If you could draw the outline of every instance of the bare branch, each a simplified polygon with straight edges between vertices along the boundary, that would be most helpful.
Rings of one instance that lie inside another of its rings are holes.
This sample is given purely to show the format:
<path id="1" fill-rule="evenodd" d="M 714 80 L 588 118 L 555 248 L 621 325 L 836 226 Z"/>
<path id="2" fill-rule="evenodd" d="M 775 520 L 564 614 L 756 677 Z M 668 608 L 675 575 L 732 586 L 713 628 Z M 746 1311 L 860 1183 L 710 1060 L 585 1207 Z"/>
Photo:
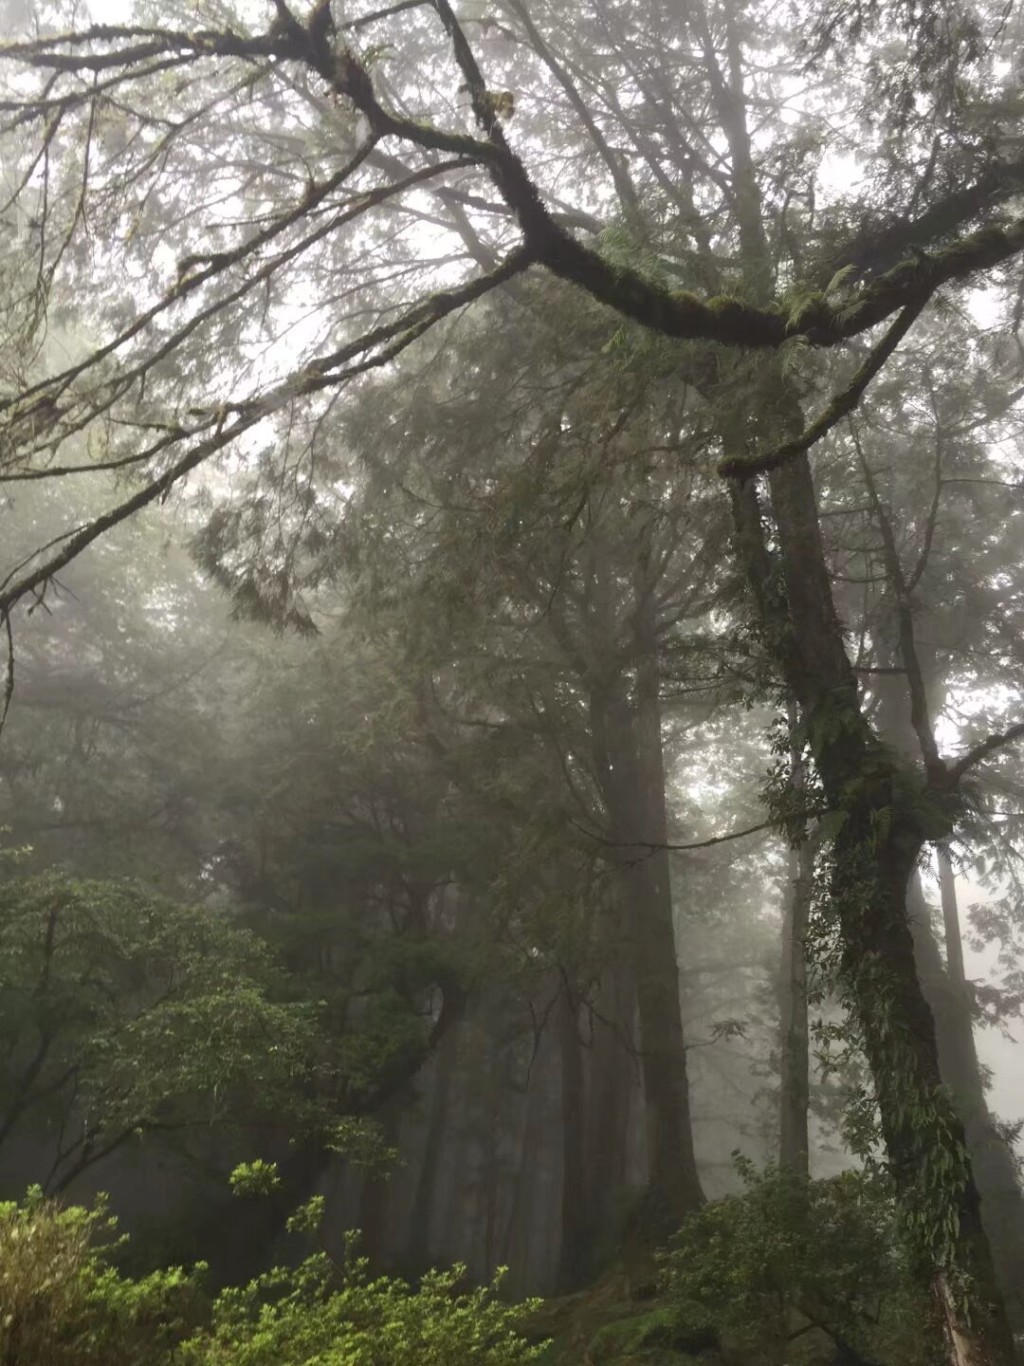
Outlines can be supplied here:
<path id="1" fill-rule="evenodd" d="M 971 749 L 954 764 L 950 767 L 950 780 L 955 784 L 970 770 L 999 750 L 1024 736 L 1024 721 L 1009 727 L 1005 732 L 994 734 Z"/>
<path id="2" fill-rule="evenodd" d="M 700 841 L 688 843 L 654 842 L 639 840 L 622 841 L 614 840 L 587 829 L 574 821 L 570 820 L 573 825 L 588 837 L 604 847 L 621 849 L 626 848 L 641 849 L 645 851 L 642 857 L 646 858 L 659 851 L 684 852 L 709 848 L 778 827 L 778 822 L 773 820 L 764 821 L 749 827 Z M 811 816 L 823 814 L 817 811 L 808 811 L 806 815 Z"/>
<path id="3" fill-rule="evenodd" d="M 431 4 L 431 0 L 400 0 L 400 2 L 341 24 L 340 28 L 344 31 L 355 31 L 396 14 L 416 8 L 425 8 Z"/>

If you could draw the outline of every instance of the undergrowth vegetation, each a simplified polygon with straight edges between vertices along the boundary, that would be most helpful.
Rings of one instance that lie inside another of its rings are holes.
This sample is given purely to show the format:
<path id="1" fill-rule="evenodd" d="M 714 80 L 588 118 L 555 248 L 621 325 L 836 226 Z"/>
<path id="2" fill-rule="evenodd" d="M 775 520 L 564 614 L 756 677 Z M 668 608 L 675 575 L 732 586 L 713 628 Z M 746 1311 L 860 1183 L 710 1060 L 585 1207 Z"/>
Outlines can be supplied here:
<path id="1" fill-rule="evenodd" d="M 167 1269 L 136 1280 L 120 1274 L 113 1262 L 122 1243 L 104 1206 L 62 1208 L 35 1190 L 20 1204 L 0 1204 L 0 1358 L 6 1366 L 314 1366 L 527 1366 L 543 1349 L 526 1341 L 517 1328 L 526 1306 L 509 1307 L 496 1298 L 497 1285 L 470 1289 L 461 1266 L 428 1274 L 414 1287 L 396 1278 L 369 1275 L 365 1261 L 352 1254 L 341 1267 L 319 1251 L 293 1268 L 277 1268 L 242 1287 L 228 1288 L 212 1298 L 203 1293 L 204 1265 L 189 1270 Z"/>
<path id="2" fill-rule="evenodd" d="M 314 1196 L 288 1220 L 289 1232 L 319 1247 L 293 1265 L 275 1267 L 244 1285 L 209 1292 L 205 1263 L 133 1277 L 122 1270 L 126 1245 L 102 1197 L 92 1209 L 62 1205 L 33 1187 L 21 1203 L 0 1203 L 0 1359 L 4 1366 L 529 1366 L 675 1366 L 700 1360 L 707 1366 L 928 1366 L 941 1356 L 941 1333 L 934 1309 L 909 1263 L 888 1182 L 878 1174 L 849 1171 L 818 1182 L 735 1158 L 743 1191 L 710 1203 L 688 1219 L 657 1259 L 658 1274 L 631 1278 L 621 1260 L 588 1290 L 559 1299 L 504 1303 L 500 1270 L 490 1285 L 472 1286 L 463 1265 L 427 1272 L 416 1283 L 372 1273 L 352 1234 L 339 1261 L 326 1251 L 323 1198 Z M 239 1196 L 265 1196 L 278 1186 L 275 1165 L 258 1161 L 237 1167 L 231 1183 Z"/>
<path id="3" fill-rule="evenodd" d="M 414 1285 L 395 1277 L 372 1275 L 351 1238 L 341 1263 L 320 1249 L 293 1266 L 275 1268 L 248 1283 L 210 1295 L 204 1288 L 205 1266 L 166 1269 L 135 1279 L 117 1269 L 124 1243 L 102 1201 L 94 1208 L 63 1207 L 32 1189 L 21 1204 L 0 1204 L 0 1359 L 7 1366 L 456 1366 L 525 1366 L 531 1362 L 609 1366 L 670 1366 L 695 1360 L 763 1366 L 842 1362 L 846 1365 L 924 1366 L 937 1359 L 941 1339 L 931 1306 L 916 1285 L 898 1234 L 891 1193 L 878 1177 L 852 1172 L 815 1183 L 739 1161 L 743 1193 L 711 1203 L 686 1222 L 662 1256 L 657 1296 L 644 1299 L 612 1273 L 590 1290 L 560 1301 L 505 1304 L 500 1298 L 501 1273 L 489 1286 L 471 1287 L 462 1266 L 429 1272 Z M 322 1230 L 323 1202 L 315 1198 L 289 1221 L 292 1233 L 318 1238 Z M 248 1172 L 236 1185 L 253 1187 Z"/>

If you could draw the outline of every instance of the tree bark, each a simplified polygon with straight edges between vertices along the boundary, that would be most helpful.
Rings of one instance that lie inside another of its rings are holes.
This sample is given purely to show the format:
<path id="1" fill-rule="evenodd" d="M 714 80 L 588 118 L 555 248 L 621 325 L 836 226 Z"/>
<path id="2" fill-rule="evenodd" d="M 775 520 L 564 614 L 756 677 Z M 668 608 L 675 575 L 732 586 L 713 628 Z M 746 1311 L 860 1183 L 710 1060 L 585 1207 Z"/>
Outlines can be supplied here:
<path id="1" fill-rule="evenodd" d="M 623 707 L 612 724 L 618 735 L 609 748 L 616 756 L 605 785 L 612 830 L 621 843 L 612 856 L 619 869 L 622 894 L 631 911 L 629 931 L 630 960 L 635 982 L 639 1028 L 639 1054 L 644 1093 L 649 1186 L 664 1202 L 665 1212 L 678 1222 L 703 1202 L 693 1146 L 686 1056 L 682 1024 L 667 850 L 657 847 L 667 842 L 660 732 L 655 740 L 652 723 L 661 717 L 655 700 L 644 700 L 644 725 Z"/>
<path id="2" fill-rule="evenodd" d="M 809 1044 L 806 957 L 806 939 L 813 888 L 813 846 L 807 838 L 789 852 L 789 888 L 783 920 L 780 980 L 780 1113 L 779 1163 L 781 1167 L 805 1178 L 809 1175 L 808 1109 L 809 1105 Z"/>
<path id="3" fill-rule="evenodd" d="M 937 855 L 946 958 L 944 967 L 918 871 L 912 875 L 907 903 L 919 980 L 934 1019 L 941 1077 L 950 1092 L 965 1133 L 967 1149 L 980 1196 L 982 1225 L 991 1245 L 996 1275 L 1013 1329 L 1024 1330 L 1024 1206 L 1012 1151 L 993 1123 L 975 1043 L 970 995 L 966 980 L 954 875 L 947 842 L 938 842 Z M 892 642 L 886 642 L 884 624 L 879 633 L 880 658 L 887 663 L 902 663 L 905 674 L 879 675 L 874 688 L 879 698 L 879 720 L 884 735 L 907 760 L 937 752 L 931 718 L 941 689 L 932 658 L 925 656 L 916 643 L 910 604 L 896 592 L 898 632 Z M 882 528 L 890 543 L 890 576 L 897 591 L 904 581 L 888 526 Z"/>
<path id="4" fill-rule="evenodd" d="M 426 1270 L 431 1264 L 434 1247 L 432 1237 L 436 1189 L 440 1158 L 449 1122 L 450 1099 L 456 1068 L 460 1031 L 458 1025 L 446 1032 L 438 1049 L 430 1096 L 428 1120 L 423 1155 L 410 1216 L 409 1257 L 413 1268 Z"/>
<path id="5" fill-rule="evenodd" d="M 364 1176 L 359 1197 L 359 1252 L 366 1257 L 375 1271 L 385 1267 L 389 1251 L 389 1226 L 391 1211 L 391 1186 L 388 1174 Z M 378 1113 L 384 1139 L 390 1146 L 397 1138 L 400 1119 L 400 1108 L 391 1099 Z"/>
<path id="6" fill-rule="evenodd" d="M 918 875 L 911 884 L 910 908 L 916 956 L 922 988 L 935 1018 L 940 1070 L 964 1127 L 968 1149 L 980 1196 L 982 1222 L 991 1244 L 996 1271 L 1013 1329 L 1024 1332 L 1024 1204 L 1013 1156 L 1006 1140 L 994 1126 L 975 1044 L 970 1003 L 961 971 L 960 982 L 955 975 L 957 958 L 947 950 L 946 967 L 943 963 Z M 943 897 L 944 920 L 956 915 L 955 887 L 948 887 Z"/>
<path id="7" fill-rule="evenodd" d="M 605 969 L 592 1016 L 588 1074 L 586 1132 L 587 1148 L 586 1173 L 588 1222 L 592 1246 L 611 1229 L 616 1210 L 616 1201 L 628 1185 L 628 1138 L 636 1062 L 633 1042 L 636 1008 L 636 996 L 629 965 L 622 951 L 621 927 L 616 927 L 609 949 L 615 956 Z M 616 921 L 622 916 L 617 908 Z"/>
<path id="8" fill-rule="evenodd" d="M 564 975 L 558 1006 L 558 1031 L 561 1067 L 562 1192 L 561 1203 L 561 1247 L 559 1282 L 563 1290 L 575 1289 L 584 1283 L 588 1273 L 589 1233 L 586 1203 L 584 1132 L 584 1075 L 577 999 Z"/>
<path id="9" fill-rule="evenodd" d="M 911 1243 L 930 1280 L 946 1324 L 949 1362 L 956 1366 L 1002 1366 L 1013 1359 L 1012 1340 L 980 1218 L 979 1197 L 964 1144 L 964 1129 L 941 1083 L 934 1021 L 917 979 L 906 901 L 908 884 L 925 840 L 949 832 L 950 812 L 909 767 L 880 742 L 865 718 L 832 599 L 807 457 L 798 457 L 770 475 L 784 616 L 771 596 L 773 560 L 767 549 L 755 489 L 749 484 L 733 486 L 736 544 L 762 621 L 764 640 L 797 703 L 828 807 L 844 816 L 832 846 L 831 898 L 837 934 L 837 984 L 870 1067 L 888 1161 Z"/>
<path id="10" fill-rule="evenodd" d="M 609 676 L 591 680 L 590 715 L 596 774 L 608 815 L 610 838 L 609 860 L 619 870 L 619 890 L 628 918 L 624 934 L 637 1005 L 640 1067 L 643 1082 L 649 1204 L 664 1215 L 666 1234 L 704 1202 L 693 1145 L 686 1052 L 683 1032 L 668 850 L 665 776 L 654 598 L 644 547 L 634 568 L 631 656 L 633 680 L 619 662 Z M 597 575 L 594 624 L 606 642 L 609 637 L 608 586 Z"/>

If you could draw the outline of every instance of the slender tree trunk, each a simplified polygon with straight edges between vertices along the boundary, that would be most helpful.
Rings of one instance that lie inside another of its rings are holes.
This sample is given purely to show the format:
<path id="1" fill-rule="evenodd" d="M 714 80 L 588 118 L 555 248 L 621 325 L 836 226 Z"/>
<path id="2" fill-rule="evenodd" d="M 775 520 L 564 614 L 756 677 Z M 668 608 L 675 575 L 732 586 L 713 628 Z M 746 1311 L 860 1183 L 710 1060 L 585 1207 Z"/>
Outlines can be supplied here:
<path id="1" fill-rule="evenodd" d="M 814 844 L 808 839 L 807 820 L 800 822 L 800 842 L 791 846 L 789 853 L 789 886 L 784 908 L 779 986 L 780 1022 L 780 1126 L 779 1163 L 782 1168 L 806 1179 L 809 1174 L 808 1110 L 809 1104 L 809 1048 L 806 941 L 813 892 Z M 806 783 L 796 706 L 790 705 L 788 717 L 791 766 L 790 789 L 794 801 L 802 800 Z"/>
<path id="2" fill-rule="evenodd" d="M 782 935 L 782 958 L 780 976 L 780 1132 L 779 1161 L 783 1168 L 805 1178 L 809 1175 L 808 1109 L 809 1105 L 809 1044 L 806 957 L 806 938 L 813 887 L 813 847 L 807 838 L 789 853 L 789 890 L 785 907 Z"/>
<path id="3" fill-rule="evenodd" d="M 937 847 L 937 858 L 946 955 L 946 971 L 951 983 L 958 992 L 966 993 L 966 978 L 954 872 L 947 842 L 940 842 Z"/>
<path id="4" fill-rule="evenodd" d="M 562 1168 L 560 1285 L 564 1290 L 573 1289 L 584 1283 L 588 1272 L 589 1233 L 586 1202 L 584 1131 L 584 1076 L 577 1001 L 568 980 L 564 978 L 559 1000 L 558 1032 L 561 1066 L 561 1102 Z"/>

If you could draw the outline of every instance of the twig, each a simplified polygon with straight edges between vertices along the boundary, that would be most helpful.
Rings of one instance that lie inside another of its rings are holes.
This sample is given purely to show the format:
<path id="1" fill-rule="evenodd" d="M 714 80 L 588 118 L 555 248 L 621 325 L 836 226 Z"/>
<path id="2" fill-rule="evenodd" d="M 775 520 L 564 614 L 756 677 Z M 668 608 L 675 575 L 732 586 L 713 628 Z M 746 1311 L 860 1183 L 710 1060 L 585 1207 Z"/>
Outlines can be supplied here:
<path id="1" fill-rule="evenodd" d="M 636 848 L 646 850 L 648 854 L 664 850 L 677 852 L 704 849 L 774 828 L 779 824 L 776 820 L 768 820 L 746 828 L 700 841 L 688 843 L 654 842 L 640 840 L 618 841 L 600 835 L 571 820 L 570 823 L 587 836 L 603 846 L 611 848 Z M 804 813 L 808 816 L 816 816 L 823 813 L 815 810 Z"/>

